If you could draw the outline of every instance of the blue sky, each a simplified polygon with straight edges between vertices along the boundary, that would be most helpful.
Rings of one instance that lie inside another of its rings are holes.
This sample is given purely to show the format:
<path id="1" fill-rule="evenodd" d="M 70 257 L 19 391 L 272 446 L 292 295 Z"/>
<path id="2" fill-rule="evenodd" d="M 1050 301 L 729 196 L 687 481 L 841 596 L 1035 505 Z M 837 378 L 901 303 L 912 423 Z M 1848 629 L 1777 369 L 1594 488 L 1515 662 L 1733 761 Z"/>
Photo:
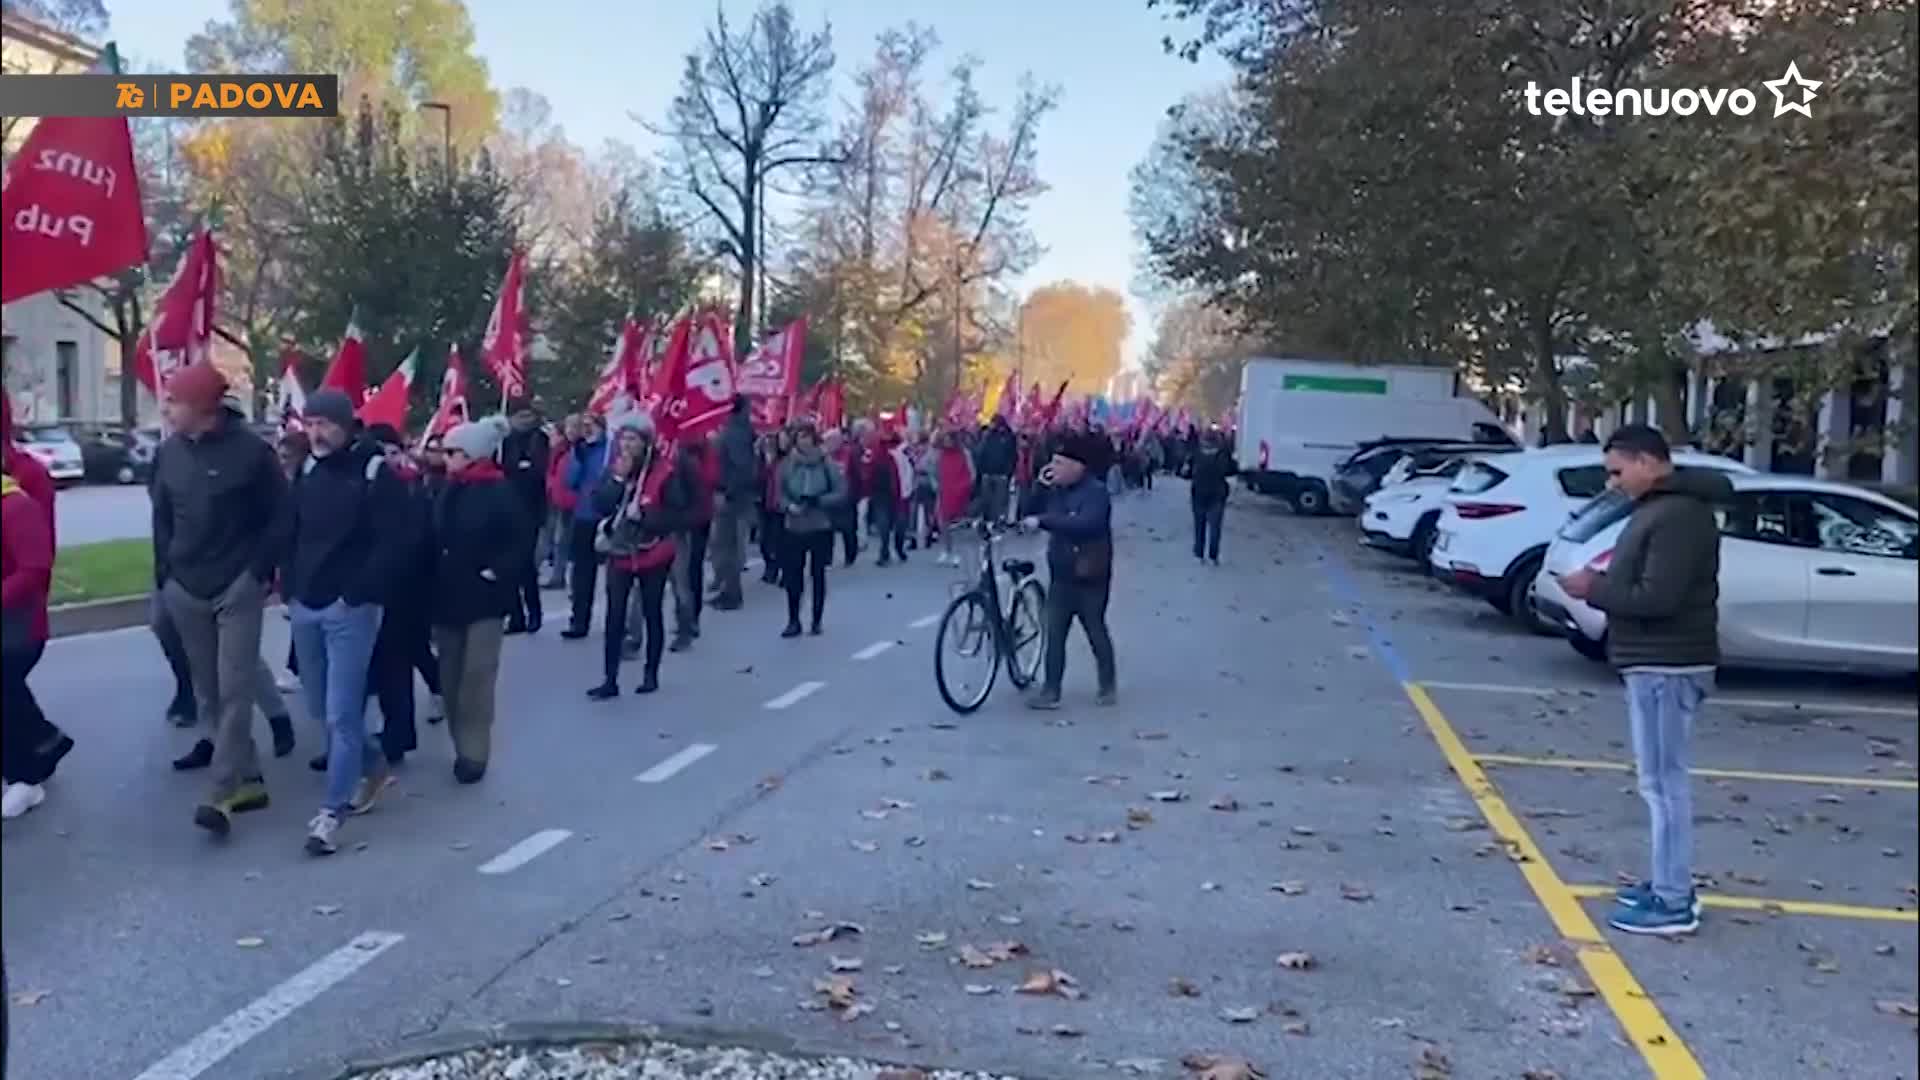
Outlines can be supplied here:
<path id="1" fill-rule="evenodd" d="M 1015 81 L 1027 69 L 1062 88 L 1061 106 L 1045 121 L 1040 147 L 1040 170 L 1052 189 L 1037 202 L 1030 220 L 1047 253 L 1025 280 L 1029 286 L 1066 278 L 1110 286 L 1129 296 L 1135 323 L 1128 355 L 1137 355 L 1151 332 L 1146 313 L 1128 292 L 1133 246 L 1127 214 L 1128 171 L 1146 152 L 1166 107 L 1186 94 L 1224 81 L 1225 67 L 1212 59 L 1197 66 L 1163 55 L 1159 42 L 1167 27 L 1141 0 L 793 0 L 803 25 L 832 24 L 842 81 L 871 52 L 872 39 L 882 28 L 916 20 L 940 32 L 943 58 L 972 53 L 984 60 L 980 86 L 992 102 L 1011 102 Z M 647 150 L 651 141 L 629 113 L 658 117 L 671 96 L 683 57 L 714 10 L 709 3 L 661 0 L 621 5 L 601 0 L 469 0 L 479 50 L 500 89 L 522 85 L 546 95 L 571 139 L 588 148 L 615 137 Z M 111 0 L 114 34 L 124 52 L 145 62 L 178 64 L 187 38 L 209 20 L 226 16 L 226 0 Z M 729 13 L 749 12 L 752 0 L 725 0 Z"/>

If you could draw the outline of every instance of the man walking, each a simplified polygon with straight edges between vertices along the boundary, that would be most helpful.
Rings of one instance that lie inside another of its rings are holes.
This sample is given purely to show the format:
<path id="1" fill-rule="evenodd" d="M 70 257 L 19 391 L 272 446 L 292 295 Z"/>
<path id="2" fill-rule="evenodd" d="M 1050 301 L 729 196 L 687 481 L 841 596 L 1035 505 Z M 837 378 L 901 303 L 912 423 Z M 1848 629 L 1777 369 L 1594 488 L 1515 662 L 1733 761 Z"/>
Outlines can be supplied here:
<path id="1" fill-rule="evenodd" d="M 677 534 L 671 576 L 674 601 L 675 630 L 669 649 L 675 652 L 686 651 L 700 635 L 699 621 L 704 599 L 704 567 L 714 514 L 719 461 L 718 432 L 716 437 L 691 441 L 680 450 L 677 465 L 691 499 L 686 527 Z M 629 619 L 630 632 L 635 623 Z"/>
<path id="2" fill-rule="evenodd" d="M 716 495 L 710 541 L 716 585 L 712 601 L 718 610 L 737 610 L 743 603 L 742 582 L 746 528 L 755 515 L 755 506 L 759 493 L 749 400 L 743 395 L 735 395 L 732 411 L 721 430 L 718 445 L 720 486 Z"/>
<path id="3" fill-rule="evenodd" d="M 608 461 L 608 442 L 603 418 L 589 414 L 582 420 L 582 438 L 572 447 L 565 488 L 575 501 L 568 541 L 568 581 L 570 593 L 570 620 L 561 637 L 569 640 L 581 640 L 589 635 L 597 579 L 598 557 L 594 545 L 598 522 L 593 496 Z"/>
<path id="4" fill-rule="evenodd" d="M 324 719 L 328 737 L 327 780 L 322 806 L 309 825 L 305 848 L 310 855 L 331 855 L 337 850 L 336 834 L 347 815 L 367 811 L 389 778 L 385 755 L 367 732 L 365 711 L 369 671 L 385 603 L 411 550 L 412 537 L 404 535 L 410 510 L 404 486 L 372 440 L 354 440 L 355 417 L 351 400 L 339 390 L 324 388 L 310 396 L 303 416 L 312 451 L 290 493 L 289 538 L 282 579 L 308 715 Z"/>
<path id="5" fill-rule="evenodd" d="M 1111 591 L 1113 552 L 1110 496 L 1104 480 L 1090 467 L 1103 460 L 1102 436 L 1080 435 L 1063 440 L 1038 478 L 1034 508 L 1023 524 L 1049 532 L 1047 557 L 1050 581 L 1046 599 L 1043 683 L 1028 700 L 1028 707 L 1045 710 L 1059 709 L 1065 665 L 1066 635 L 1077 619 L 1086 635 L 1096 662 L 1099 705 L 1113 705 L 1117 701 L 1115 652 L 1105 618 Z"/>
<path id="6" fill-rule="evenodd" d="M 151 495 L 156 577 L 170 620 L 180 635 L 201 713 L 215 718 L 212 794 L 195 812 L 195 824 L 221 837 L 229 833 L 233 814 L 264 808 L 270 803 L 252 733 L 253 692 L 259 669 L 263 612 L 269 582 L 279 560 L 285 482 L 275 453 L 224 400 L 227 381 L 210 363 L 198 363 L 179 369 L 167 383 L 163 409 L 173 433 L 156 451 Z"/>
<path id="7" fill-rule="evenodd" d="M 1006 520 L 1008 495 L 1018 453 L 1017 440 L 1005 416 L 995 415 L 980 440 L 975 456 L 978 479 L 976 490 L 980 499 L 980 513 L 989 521 L 1000 522 Z"/>
<path id="8" fill-rule="evenodd" d="M 1691 880 L 1692 816 L 1690 745 L 1694 718 L 1713 685 L 1719 655 L 1717 622 L 1719 533 L 1713 505 L 1732 496 L 1731 482 L 1714 470 L 1675 471 L 1666 439 L 1652 427 L 1631 424 L 1615 431 L 1604 446 L 1610 486 L 1634 499 L 1634 510 L 1605 572 L 1581 570 L 1560 579 L 1568 594 L 1608 614 L 1609 659 L 1623 676 L 1640 793 L 1649 810 L 1652 844 L 1651 879 L 1620 890 L 1610 925 L 1625 932 L 1658 935 L 1686 934 L 1698 929 L 1700 905 Z"/>
<path id="9" fill-rule="evenodd" d="M 550 437 L 542 428 L 540 415 L 532 403 L 525 399 L 515 399 L 508 406 L 510 429 L 501 448 L 501 466 L 513 491 L 520 499 L 529 521 L 542 523 L 546 516 Z M 542 624 L 542 604 L 538 569 L 539 543 L 536 535 L 528 546 L 526 572 L 518 576 L 517 607 L 508 617 L 505 630 L 508 634 L 537 633 Z"/>
<path id="10" fill-rule="evenodd" d="M 1193 519 L 1193 554 L 1196 559 L 1218 565 L 1225 508 L 1230 492 L 1230 478 L 1237 474 L 1237 465 L 1225 451 L 1217 432 L 1209 432 L 1203 439 L 1191 465 L 1190 497 Z"/>

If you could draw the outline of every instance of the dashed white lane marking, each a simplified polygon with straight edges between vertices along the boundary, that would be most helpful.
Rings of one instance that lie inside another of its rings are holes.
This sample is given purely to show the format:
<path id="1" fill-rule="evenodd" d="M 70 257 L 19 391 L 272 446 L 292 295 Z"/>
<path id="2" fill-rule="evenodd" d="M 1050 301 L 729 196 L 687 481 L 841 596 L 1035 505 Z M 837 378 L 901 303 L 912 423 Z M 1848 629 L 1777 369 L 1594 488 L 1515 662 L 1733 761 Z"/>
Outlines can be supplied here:
<path id="1" fill-rule="evenodd" d="M 478 872 L 482 874 L 500 875 L 508 873 L 524 865 L 567 840 L 573 834 L 567 829 L 547 829 L 535 833 L 515 844 L 479 867 Z"/>
<path id="2" fill-rule="evenodd" d="M 1916 710 L 1908 708 L 1826 701 L 1801 701 L 1709 695 L 1705 704 L 1733 708 L 1831 712 L 1902 717 L 1912 717 Z M 1429 680 L 1417 680 L 1426 688 L 1448 691 L 1541 697 L 1581 696 L 1581 688 L 1566 690 L 1543 687 L 1488 683 Z"/>
<path id="3" fill-rule="evenodd" d="M 764 708 L 772 710 L 786 709 L 824 688 L 827 684 L 821 681 L 807 681 L 799 684 L 788 691 L 766 702 Z"/>
<path id="4" fill-rule="evenodd" d="M 653 784 L 664 782 L 716 750 L 717 746 L 712 744 L 694 743 L 658 763 L 635 778 L 638 782 Z"/>
<path id="5" fill-rule="evenodd" d="M 895 646 L 896 642 L 892 640 L 882 640 L 866 646 L 853 654 L 852 659 L 859 661 L 867 661 L 877 657 Z"/>
<path id="6" fill-rule="evenodd" d="M 915 629 L 923 629 L 932 626 L 939 621 L 940 615 L 937 613 L 926 615 L 914 620 L 908 625 Z"/>
<path id="7" fill-rule="evenodd" d="M 193 1080 L 303 1006 L 352 975 L 404 939 L 403 934 L 370 930 L 319 960 L 219 1022 L 142 1072 L 135 1080 Z"/>

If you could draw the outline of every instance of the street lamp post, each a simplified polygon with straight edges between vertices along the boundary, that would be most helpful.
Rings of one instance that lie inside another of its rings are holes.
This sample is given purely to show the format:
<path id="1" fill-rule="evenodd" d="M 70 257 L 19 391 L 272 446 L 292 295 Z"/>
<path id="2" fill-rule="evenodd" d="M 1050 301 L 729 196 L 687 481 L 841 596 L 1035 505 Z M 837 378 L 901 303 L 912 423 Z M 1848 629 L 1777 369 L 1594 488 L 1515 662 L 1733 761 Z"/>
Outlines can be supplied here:
<path id="1" fill-rule="evenodd" d="M 451 143 L 451 122 L 453 111 L 451 104 L 437 101 L 423 101 L 417 107 L 424 111 L 437 111 L 442 115 L 443 141 L 443 161 L 449 173 L 451 173 L 452 154 Z"/>

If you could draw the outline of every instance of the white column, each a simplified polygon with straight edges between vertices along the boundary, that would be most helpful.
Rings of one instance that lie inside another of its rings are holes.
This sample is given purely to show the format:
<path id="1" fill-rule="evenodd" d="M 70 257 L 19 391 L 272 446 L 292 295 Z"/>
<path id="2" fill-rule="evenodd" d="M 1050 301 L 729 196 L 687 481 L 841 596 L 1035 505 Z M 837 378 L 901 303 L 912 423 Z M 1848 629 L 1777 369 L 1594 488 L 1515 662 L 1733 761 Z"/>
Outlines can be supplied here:
<path id="1" fill-rule="evenodd" d="M 1746 442 L 1743 460 L 1748 467 L 1761 471 L 1770 470 L 1772 461 L 1772 425 L 1774 405 L 1768 379 L 1748 380 L 1745 416 Z"/>
<path id="2" fill-rule="evenodd" d="M 1852 410 L 1851 387 L 1830 391 L 1821 400 L 1814 439 L 1814 474 L 1818 479 L 1847 479 L 1852 437 Z"/>
<path id="3" fill-rule="evenodd" d="M 1714 381 L 1706 376 L 1697 365 L 1689 368 L 1687 376 L 1687 427 L 1701 437 L 1706 436 L 1706 422 L 1711 414 L 1711 395 Z"/>
<path id="4" fill-rule="evenodd" d="M 1916 366 L 1896 360 L 1889 364 L 1888 396 L 1885 409 L 1884 430 L 1886 435 L 1882 461 L 1882 482 L 1891 485 L 1910 486 L 1916 483 L 1916 465 L 1920 463 L 1920 432 L 1915 429 L 1915 421 L 1920 419 L 1920 404 L 1906 398 L 1920 390 L 1920 379 L 1916 378 Z"/>

